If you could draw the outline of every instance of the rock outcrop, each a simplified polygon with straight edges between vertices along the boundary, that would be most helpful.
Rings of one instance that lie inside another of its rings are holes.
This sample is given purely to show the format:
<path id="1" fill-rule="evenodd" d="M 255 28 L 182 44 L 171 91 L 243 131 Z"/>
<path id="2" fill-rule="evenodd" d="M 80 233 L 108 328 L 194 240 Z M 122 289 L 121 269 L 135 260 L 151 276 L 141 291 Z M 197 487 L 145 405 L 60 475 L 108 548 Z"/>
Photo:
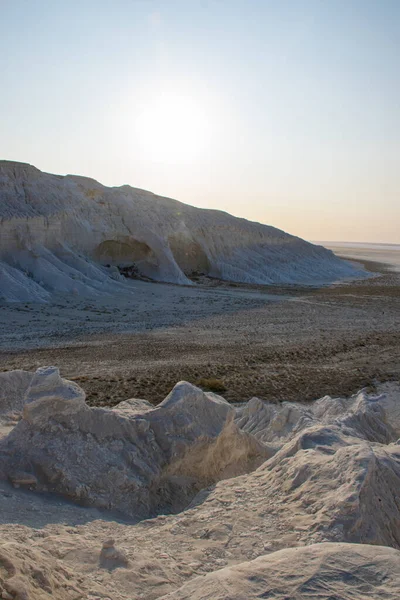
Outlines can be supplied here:
<path id="1" fill-rule="evenodd" d="M 159 600 L 247 600 L 266 598 L 281 600 L 362 600 L 369 598 L 376 600 L 397 600 L 400 592 L 400 552 L 389 548 L 365 545 L 321 543 L 304 548 L 287 549 L 234 566 L 216 571 L 208 575 L 194 579 L 178 590 Z"/>
<path id="2" fill-rule="evenodd" d="M 139 519 L 163 512 L 177 512 L 189 504 L 199 491 L 219 481 L 249 473 L 246 488 L 262 485 L 266 497 L 274 498 L 276 510 L 284 510 L 288 503 L 295 514 L 308 514 L 308 533 L 312 541 L 332 540 L 390 545 L 400 549 L 399 505 L 397 491 L 400 485 L 400 421 L 395 392 L 370 395 L 362 392 L 348 399 L 333 399 L 326 397 L 308 405 L 289 403 L 274 405 L 254 399 L 244 406 L 235 408 L 214 393 L 205 393 L 187 382 L 178 383 L 166 399 L 156 408 L 141 400 L 125 401 L 113 409 L 90 408 L 86 405 L 84 391 L 74 383 L 61 379 L 57 367 L 40 368 L 32 377 L 26 391 L 21 387 L 22 399 L 14 400 L 22 413 L 22 419 L 0 443 L 0 478 L 41 491 L 52 491 L 84 504 L 118 511 Z M 13 380 L 20 382 L 21 372 L 7 374 L 8 385 Z M 218 495 L 218 485 L 211 495 Z"/>
<path id="3" fill-rule="evenodd" d="M 0 373 L 0 419 L 10 413 L 21 410 L 25 402 L 25 396 L 34 375 L 28 371 L 18 370 Z"/>
<path id="4" fill-rule="evenodd" d="M 4 600 L 43 600 L 53 598 L 61 600 L 72 600 L 84 597 L 82 591 L 74 577 L 73 570 L 67 568 L 54 558 L 34 548 L 28 548 L 20 543 L 12 542 L 0 544 L 0 597 Z"/>
<path id="5" fill-rule="evenodd" d="M 351 264 L 339 259 L 330 251 L 268 226 L 237 218 L 223 212 L 196 208 L 128 186 L 108 188 L 89 178 L 68 175 L 64 177 L 44 173 L 30 165 L 0 160 L 0 301 L 49 301 L 52 291 L 77 295 L 113 293 L 131 288 L 120 272 L 174 283 L 189 284 L 191 275 L 198 273 L 233 281 L 265 284 L 276 283 L 318 284 L 342 279 L 366 276 Z"/>
<path id="6" fill-rule="evenodd" d="M 56 367 L 45 367 L 32 374 L 16 371 L 1 375 L 11 393 L 3 392 L 3 406 L 21 419 L 0 442 L 0 529 L 3 541 L 0 550 L 0 590 L 4 598 L 51 598 L 107 597 L 113 600 L 136 598 L 180 600 L 274 598 L 361 600 L 367 598 L 395 600 L 400 596 L 400 443 L 400 385 L 393 382 L 381 385 L 375 394 L 363 391 L 349 398 L 322 398 L 310 404 L 293 403 L 271 404 L 254 398 L 244 406 L 231 406 L 222 398 L 181 381 L 156 409 L 144 400 L 129 399 L 110 409 L 88 408 L 82 388 L 61 378 Z M 103 509 L 110 509 L 140 520 L 133 525 L 114 521 L 121 516 Z M 19 514 L 16 526 L 12 506 L 14 502 Z"/>
<path id="7" fill-rule="evenodd" d="M 62 379 L 56 367 L 39 368 L 33 377 L 23 399 L 22 419 L 9 435 L 0 442 L 1 461 L 0 476 L 22 485 L 24 482 L 38 491 L 54 491 L 83 504 L 117 510 L 133 517 L 148 517 L 162 508 L 174 511 L 184 507 L 201 488 L 224 478 L 244 473 L 257 467 L 273 453 L 266 446 L 236 427 L 233 421 L 234 409 L 222 398 L 211 393 L 205 393 L 190 384 L 183 382 L 177 384 L 167 398 L 156 408 L 151 409 L 140 401 L 133 408 L 128 401 L 113 410 L 87 407 L 84 391 L 75 383 Z"/>

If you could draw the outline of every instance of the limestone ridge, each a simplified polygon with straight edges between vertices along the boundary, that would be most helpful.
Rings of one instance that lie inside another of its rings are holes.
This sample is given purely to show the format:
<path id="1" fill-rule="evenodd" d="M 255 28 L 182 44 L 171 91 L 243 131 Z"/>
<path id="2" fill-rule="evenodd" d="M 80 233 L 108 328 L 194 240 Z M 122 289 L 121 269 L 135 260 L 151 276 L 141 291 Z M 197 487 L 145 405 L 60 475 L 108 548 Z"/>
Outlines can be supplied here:
<path id="1" fill-rule="evenodd" d="M 239 430 L 233 422 L 234 410 L 225 400 L 213 394 L 206 394 L 199 389 L 185 382 L 178 383 L 168 397 L 156 408 L 136 401 L 130 410 L 128 402 L 113 410 L 88 407 L 85 402 L 85 394 L 79 386 L 61 378 L 57 367 L 40 368 L 33 377 L 24 395 L 22 419 L 1 445 L 0 477 L 31 484 L 39 491 L 55 491 L 83 504 L 117 510 L 133 517 L 147 517 L 157 512 L 158 505 L 166 505 L 172 510 L 183 508 L 201 488 L 225 477 L 241 474 L 260 465 L 272 452 L 253 437 Z"/>
<path id="2" fill-rule="evenodd" d="M 172 283 L 191 284 L 191 275 L 198 273 L 233 281 L 265 284 L 278 283 L 317 284 L 363 276 L 353 265 L 339 259 L 330 251 L 268 226 L 234 217 L 221 211 L 200 209 L 129 186 L 108 188 L 90 178 L 68 175 L 64 177 L 45 173 L 27 164 L 0 160 L 0 301 L 49 301 L 52 292 L 75 294 L 114 293 L 132 288 L 121 273 L 134 273 L 146 278 Z"/>

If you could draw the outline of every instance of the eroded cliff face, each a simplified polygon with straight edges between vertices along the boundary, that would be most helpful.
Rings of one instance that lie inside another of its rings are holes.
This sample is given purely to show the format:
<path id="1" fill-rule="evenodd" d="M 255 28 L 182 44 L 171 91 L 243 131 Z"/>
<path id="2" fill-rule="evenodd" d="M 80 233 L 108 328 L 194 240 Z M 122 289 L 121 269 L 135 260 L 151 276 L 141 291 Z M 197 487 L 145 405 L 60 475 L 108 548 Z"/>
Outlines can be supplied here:
<path id="1" fill-rule="evenodd" d="M 351 265 L 335 257 L 332 252 L 271 227 L 241 219 L 219 211 L 199 209 L 128 186 L 109 188 L 89 178 L 68 175 L 64 177 L 45 173 L 28 164 L 0 161 L 0 299 L 4 301 L 49 301 L 52 291 L 79 294 L 114 293 L 127 283 L 118 270 L 133 268 L 139 275 L 161 281 L 183 284 L 191 284 L 190 276 L 195 272 L 237 282 L 314 284 L 363 275 Z"/>

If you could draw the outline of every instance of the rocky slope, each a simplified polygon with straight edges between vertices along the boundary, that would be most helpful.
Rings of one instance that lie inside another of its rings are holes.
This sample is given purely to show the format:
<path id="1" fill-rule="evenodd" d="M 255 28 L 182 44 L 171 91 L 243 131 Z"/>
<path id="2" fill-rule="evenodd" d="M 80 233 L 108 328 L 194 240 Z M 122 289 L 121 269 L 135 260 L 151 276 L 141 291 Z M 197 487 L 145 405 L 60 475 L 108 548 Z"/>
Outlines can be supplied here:
<path id="1" fill-rule="evenodd" d="M 253 598 L 345 600 L 393 600 L 400 597 L 400 508 L 398 492 L 400 484 L 400 384 L 382 384 L 376 393 L 361 392 L 349 398 L 325 397 L 310 404 L 291 403 L 271 404 L 255 398 L 237 408 L 182 381 L 156 409 L 142 400 L 128 400 L 112 409 L 88 408 L 82 388 L 61 378 L 56 368 L 41 368 L 34 374 L 18 371 L 0 374 L 0 415 L 3 437 L 0 441 L 0 588 L 5 598 L 109 598 L 113 600 L 171 598 L 238 600 Z M 135 521 L 121 522 L 109 509 L 116 510 Z"/>
<path id="2" fill-rule="evenodd" d="M 237 218 L 219 211 L 199 209 L 128 186 L 109 188 L 92 179 L 70 175 L 64 177 L 45 173 L 27 164 L 0 160 L 0 301 L 49 301 L 51 292 L 81 294 L 117 293 L 129 285 L 121 273 L 138 275 L 161 281 L 185 284 L 191 283 L 190 276 L 199 273 L 237 282 L 313 284 L 331 282 L 339 279 L 364 276 L 354 266 L 339 259 L 330 251 L 306 242 L 272 227 Z"/>
<path id="3" fill-rule="evenodd" d="M 277 600 L 322 600 L 393 599 L 397 598 L 399 593 L 400 553 L 389 548 L 350 544 L 336 544 L 324 543 L 310 546 L 306 548 L 283 550 L 233 567 L 222 569 L 204 577 L 196 578 L 177 591 L 164 596 L 164 600 L 248 600 L 266 598 Z"/>

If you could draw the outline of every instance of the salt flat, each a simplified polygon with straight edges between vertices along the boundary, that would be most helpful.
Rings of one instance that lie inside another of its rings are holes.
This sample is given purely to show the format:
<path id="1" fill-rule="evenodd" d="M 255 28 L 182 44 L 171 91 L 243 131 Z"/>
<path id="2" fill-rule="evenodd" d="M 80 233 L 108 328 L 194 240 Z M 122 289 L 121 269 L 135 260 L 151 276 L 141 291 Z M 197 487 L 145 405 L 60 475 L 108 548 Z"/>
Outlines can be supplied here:
<path id="1" fill-rule="evenodd" d="M 400 271 L 400 245 L 396 244 L 375 244 L 348 242 L 318 242 L 327 248 L 333 251 L 338 256 L 358 260 L 377 262 L 388 266 L 393 270 Z"/>

